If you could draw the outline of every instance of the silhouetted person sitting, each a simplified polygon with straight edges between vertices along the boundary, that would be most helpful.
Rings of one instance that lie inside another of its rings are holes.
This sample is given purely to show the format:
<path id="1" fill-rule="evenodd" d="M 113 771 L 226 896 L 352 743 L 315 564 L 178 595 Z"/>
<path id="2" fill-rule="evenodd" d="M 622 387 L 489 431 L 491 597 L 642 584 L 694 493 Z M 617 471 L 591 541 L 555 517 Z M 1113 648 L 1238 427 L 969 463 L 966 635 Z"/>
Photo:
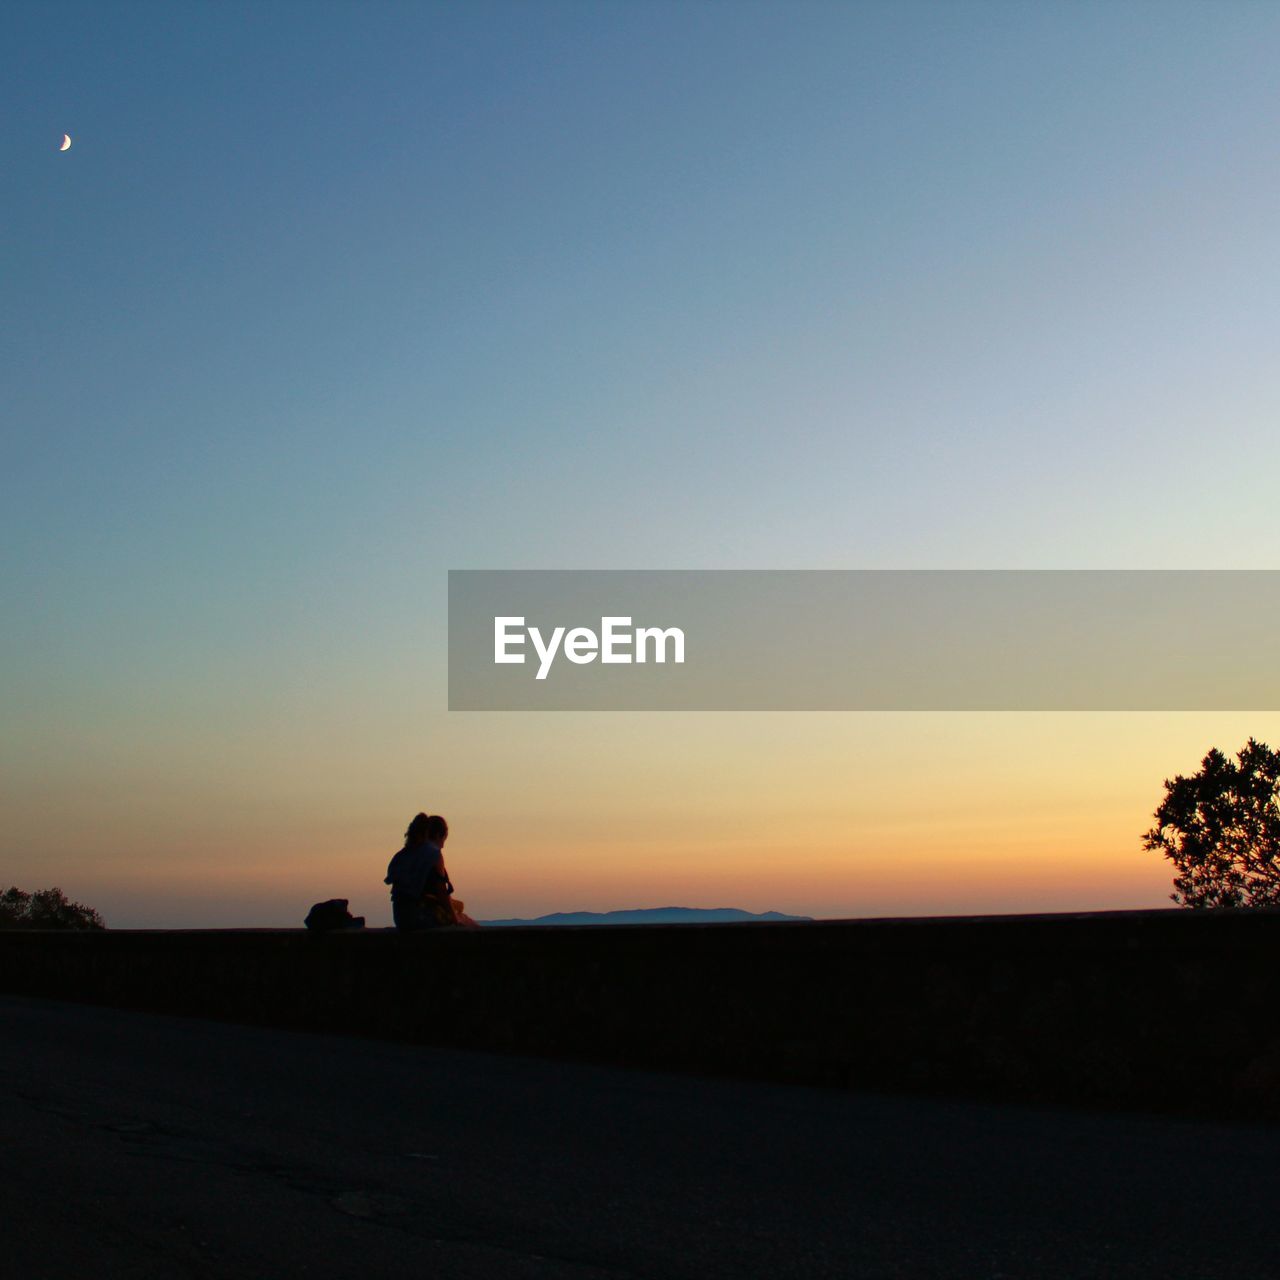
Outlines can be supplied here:
<path id="1" fill-rule="evenodd" d="M 442 818 L 420 813 L 414 817 L 406 831 L 404 847 L 391 858 L 384 882 L 390 885 L 394 924 L 399 931 L 416 931 L 453 922 L 450 900 L 452 889 L 444 865 L 441 847 L 447 837 L 447 825 Z M 441 898 L 449 908 L 447 919 L 440 909 Z"/>
<path id="2" fill-rule="evenodd" d="M 434 888 L 429 882 L 424 900 L 428 913 L 434 913 L 440 925 L 455 925 L 474 930 L 480 927 L 464 910 L 464 903 L 452 895 L 455 891 L 442 857 L 440 865 L 440 877 Z M 449 834 L 448 824 L 442 816 L 433 815 L 428 819 L 427 836 L 442 851 Z"/>
<path id="3" fill-rule="evenodd" d="M 451 926 L 457 923 L 452 896 L 454 889 L 443 860 L 443 849 L 449 834 L 447 821 L 441 815 L 431 815 L 427 820 L 426 833 L 429 844 L 437 850 L 437 863 L 429 874 L 423 897 L 424 910 L 437 926 Z"/>

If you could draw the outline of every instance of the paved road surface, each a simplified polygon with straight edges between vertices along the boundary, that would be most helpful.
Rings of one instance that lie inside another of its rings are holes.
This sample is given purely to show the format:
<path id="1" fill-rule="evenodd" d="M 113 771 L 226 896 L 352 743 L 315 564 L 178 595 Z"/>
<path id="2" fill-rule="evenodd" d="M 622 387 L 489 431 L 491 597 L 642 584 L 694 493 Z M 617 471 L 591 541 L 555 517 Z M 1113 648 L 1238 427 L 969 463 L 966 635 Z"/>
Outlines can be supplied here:
<path id="1" fill-rule="evenodd" d="M 0 997 L 0 1252 L 8 1275 L 27 1277 L 318 1277 L 647 1278 L 670 1277 L 953 1277 L 962 1278 L 1279 1277 L 1280 1130 L 854 1094 L 698 1079 L 292 1033 Z"/>

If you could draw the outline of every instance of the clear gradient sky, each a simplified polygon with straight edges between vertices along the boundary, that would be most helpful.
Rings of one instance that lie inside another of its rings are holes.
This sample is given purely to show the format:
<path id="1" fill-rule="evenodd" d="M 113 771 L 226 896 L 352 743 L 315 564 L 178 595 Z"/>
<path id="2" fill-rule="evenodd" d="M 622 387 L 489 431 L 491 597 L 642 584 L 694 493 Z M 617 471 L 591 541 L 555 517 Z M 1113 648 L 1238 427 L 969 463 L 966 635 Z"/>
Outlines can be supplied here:
<path id="1" fill-rule="evenodd" d="M 844 915 L 1160 906 L 1171 876 L 1139 843 L 1166 776 L 1253 735 L 1280 742 L 1275 715 L 471 715 L 445 712 L 444 613 L 447 568 L 1276 568 L 1280 458 L 1280 7 L 1268 4 L 325 4 L 8 3 L 0 20 L 0 279 L 3 463 L 0 473 L 0 883 L 61 886 L 120 925 L 296 924 L 314 900 L 343 895 L 375 925 L 390 919 L 380 874 L 413 811 L 447 814 L 454 881 L 477 917 L 680 903 Z"/>

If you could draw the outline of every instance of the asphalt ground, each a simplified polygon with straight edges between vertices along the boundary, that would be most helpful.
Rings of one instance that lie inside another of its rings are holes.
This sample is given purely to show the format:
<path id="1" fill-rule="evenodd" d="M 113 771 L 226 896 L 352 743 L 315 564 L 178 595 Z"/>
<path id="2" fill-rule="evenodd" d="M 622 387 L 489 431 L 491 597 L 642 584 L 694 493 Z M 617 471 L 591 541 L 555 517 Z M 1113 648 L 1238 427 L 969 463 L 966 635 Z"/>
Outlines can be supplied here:
<path id="1" fill-rule="evenodd" d="M 671 1075 L 248 1027 L 19 998 L 0 998 L 0 1204 L 5 1274 L 24 1277 L 557 1277 L 988 1277 L 1085 1280 L 1090 1277 L 1280 1277 L 1280 1131 L 1273 1127 L 853 1093 Z"/>

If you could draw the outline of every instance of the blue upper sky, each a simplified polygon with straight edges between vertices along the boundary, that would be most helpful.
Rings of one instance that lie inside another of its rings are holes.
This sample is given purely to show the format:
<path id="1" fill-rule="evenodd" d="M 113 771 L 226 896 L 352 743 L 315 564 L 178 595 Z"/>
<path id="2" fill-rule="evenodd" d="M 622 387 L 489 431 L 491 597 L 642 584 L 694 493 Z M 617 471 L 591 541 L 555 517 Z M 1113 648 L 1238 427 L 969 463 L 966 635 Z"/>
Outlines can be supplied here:
<path id="1" fill-rule="evenodd" d="M 5 511 L 7 548 L 91 595 L 99 575 L 126 571 L 140 593 L 177 572 L 207 575 L 236 593 L 278 573 L 315 579 L 363 570 L 410 588 L 443 564 L 1271 564 L 1277 207 L 1280 194 L 1280 10 L 1266 4 L 333 5 L 309 3 L 9 5 L 3 40 Z"/>

